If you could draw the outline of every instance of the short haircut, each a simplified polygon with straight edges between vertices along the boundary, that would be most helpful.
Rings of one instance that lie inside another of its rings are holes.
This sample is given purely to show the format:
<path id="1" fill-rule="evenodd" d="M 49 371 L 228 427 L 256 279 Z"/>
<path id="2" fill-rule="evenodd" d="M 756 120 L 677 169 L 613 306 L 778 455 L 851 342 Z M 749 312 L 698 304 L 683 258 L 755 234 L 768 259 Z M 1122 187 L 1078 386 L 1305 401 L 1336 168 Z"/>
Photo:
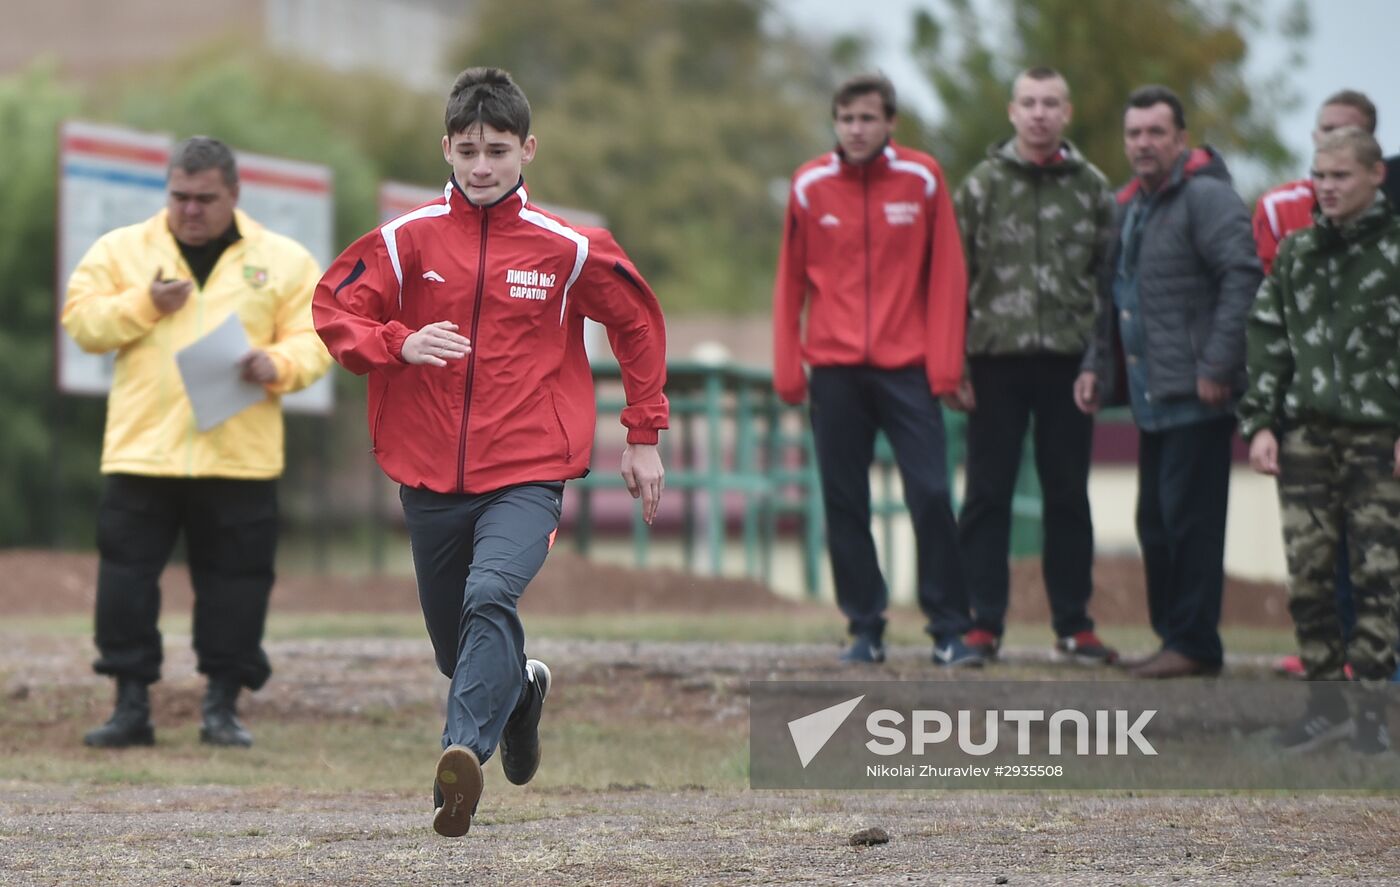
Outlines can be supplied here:
<path id="1" fill-rule="evenodd" d="M 462 71 L 455 80 L 447 101 L 444 121 L 448 137 L 466 132 L 474 125 L 486 124 L 497 130 L 515 134 L 523 141 L 529 134 L 531 119 L 530 105 L 524 93 L 506 70 L 489 67 L 473 67 Z"/>
<path id="2" fill-rule="evenodd" d="M 834 94 L 832 104 L 832 114 L 835 119 L 840 107 L 849 104 L 861 96 L 869 94 L 878 94 L 881 100 L 886 118 L 893 118 L 897 111 L 895 90 L 891 81 L 883 74 L 876 72 L 854 75 L 840 84 Z"/>
<path id="3" fill-rule="evenodd" d="M 1364 167 L 1370 168 L 1381 161 L 1383 156 L 1381 146 L 1373 134 L 1356 126 L 1346 126 L 1322 134 L 1317 140 L 1316 153 L 1340 151 L 1350 151 L 1356 160 Z"/>
<path id="4" fill-rule="evenodd" d="M 1060 72 L 1050 66 L 1033 66 L 1022 71 L 1013 79 L 1012 90 L 1012 99 L 1015 95 L 1015 85 L 1023 78 L 1042 82 L 1057 79 L 1064 83 L 1067 97 L 1069 92 L 1068 83 Z"/>
<path id="5" fill-rule="evenodd" d="M 1348 88 L 1335 93 L 1327 98 L 1321 106 L 1337 105 L 1350 107 L 1362 114 L 1366 121 L 1366 129 L 1369 133 L 1374 134 L 1377 126 L 1377 109 L 1371 100 L 1363 93 Z"/>
<path id="6" fill-rule="evenodd" d="M 211 169 L 219 170 L 225 185 L 231 189 L 237 187 L 239 180 L 235 158 L 231 149 L 221 141 L 207 136 L 193 136 L 175 145 L 171 152 L 167 168 L 167 180 L 177 168 L 190 176 Z"/>
<path id="7" fill-rule="evenodd" d="M 1175 92 L 1167 87 L 1159 85 L 1149 85 L 1138 88 L 1130 95 L 1125 106 L 1125 114 L 1128 109 L 1136 108 L 1141 109 L 1149 108 L 1159 104 L 1166 104 L 1171 108 L 1174 124 L 1178 130 L 1186 130 L 1186 122 L 1184 108 L 1180 99 Z"/>

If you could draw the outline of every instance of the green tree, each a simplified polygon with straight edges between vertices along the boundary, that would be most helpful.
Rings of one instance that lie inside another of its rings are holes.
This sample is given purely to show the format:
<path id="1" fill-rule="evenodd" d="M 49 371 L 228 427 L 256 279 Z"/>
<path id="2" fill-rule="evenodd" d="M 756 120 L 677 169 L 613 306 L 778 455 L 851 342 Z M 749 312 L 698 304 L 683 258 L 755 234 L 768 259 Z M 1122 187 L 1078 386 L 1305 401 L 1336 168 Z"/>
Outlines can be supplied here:
<path id="1" fill-rule="evenodd" d="M 753 0 L 481 0 L 469 41 L 455 57 L 460 67 L 491 64 L 510 70 L 530 98 L 540 149 L 526 175 L 536 199 L 599 211 L 657 290 L 667 309 L 721 309 L 737 312 L 767 311 L 781 220 L 783 184 L 797 164 L 831 143 L 825 111 L 835 70 L 832 50 L 787 31 L 768 15 L 768 2 Z"/>
<path id="2" fill-rule="evenodd" d="M 0 470 L 0 545 L 33 544 L 53 538 L 63 538 L 77 526 L 59 526 L 63 512 L 53 490 L 59 489 L 79 500 L 95 499 L 97 450 L 100 445 L 102 414 L 100 402 L 76 403 L 58 396 L 54 388 L 56 225 L 56 142 L 59 123 L 79 108 L 79 95 L 62 85 L 48 68 L 36 68 L 0 80 L 0 144 L 0 204 L 6 208 L 0 217 L 0 300 L 0 379 Z"/>
<path id="3" fill-rule="evenodd" d="M 1250 41 L 1272 28 L 1290 49 L 1285 69 L 1298 67 L 1301 43 L 1309 28 L 1306 6 L 1296 0 L 1285 16 L 1269 25 L 1255 6 L 1231 0 L 944 0 L 931 12 L 916 13 L 913 52 L 944 105 L 943 121 L 935 130 L 934 150 L 957 181 L 983 157 L 989 145 L 1010 135 L 1006 114 L 1011 81 L 1020 69 L 1045 64 L 1062 71 L 1071 85 L 1074 116 L 1068 135 L 1114 181 L 1125 181 L 1129 174 L 1121 138 L 1123 103 L 1132 89 L 1151 82 L 1169 86 L 1183 98 L 1193 140 L 1257 162 L 1273 177 L 1291 173 L 1297 161 L 1281 140 L 1274 123 L 1280 112 L 1296 107 L 1297 99 L 1285 73 L 1251 79 L 1244 72 Z"/>

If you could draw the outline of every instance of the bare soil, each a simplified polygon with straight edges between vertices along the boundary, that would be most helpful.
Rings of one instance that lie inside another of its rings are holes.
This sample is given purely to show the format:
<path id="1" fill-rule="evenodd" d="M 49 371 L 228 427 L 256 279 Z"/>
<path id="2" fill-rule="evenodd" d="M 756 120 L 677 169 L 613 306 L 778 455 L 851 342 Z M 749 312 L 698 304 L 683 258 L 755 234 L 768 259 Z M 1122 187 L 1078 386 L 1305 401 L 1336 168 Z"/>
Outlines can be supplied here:
<path id="1" fill-rule="evenodd" d="M 1387 884 L 1400 882 L 1400 797 L 1311 794 L 1196 796 L 1127 793 L 1021 794 L 1006 792 L 774 792 L 622 782 L 604 788 L 534 784 L 520 790 L 492 777 L 471 835 L 455 842 L 432 834 L 424 786 L 329 793 L 288 786 L 61 783 L 36 776 L 0 782 L 0 885 L 324 885 L 483 884 L 597 885 L 920 884 L 958 885 Z M 753 678 L 860 677 L 838 667 L 825 645 L 532 641 L 532 653 L 558 665 L 547 719 L 601 719 L 614 724 L 675 724 L 742 736 L 747 727 L 747 682 Z M 100 721 L 108 701 L 106 682 L 89 672 L 90 641 L 68 637 L 24 636 L 4 628 L 5 615 L 90 612 L 96 566 L 90 555 L 2 552 L 0 573 L 0 708 L 53 694 L 75 704 L 60 717 L 26 724 L 0 755 L 46 750 L 57 760 L 88 754 L 75 740 L 83 725 Z M 268 644 L 277 678 L 242 706 L 249 724 L 300 723 L 326 727 L 438 706 L 442 690 L 425 639 L 282 640 Z M 558 553 L 526 597 L 529 607 L 552 613 L 628 610 L 745 612 L 797 607 L 749 583 L 602 567 Z M 396 578 L 356 581 L 285 577 L 279 583 L 273 606 L 291 611 L 417 609 L 411 581 Z M 185 638 L 167 643 L 167 676 L 155 697 L 158 732 L 193 721 L 201 688 Z M 1143 622 L 1140 569 L 1130 561 L 1099 564 L 1095 613 L 1104 622 Z M 1287 619 L 1279 589 L 1235 584 L 1233 619 L 1266 626 Z M 1015 599 L 1022 619 L 1044 618 L 1034 564 L 1017 566 Z M 924 649 L 893 650 L 886 677 L 928 677 Z M 165 581 L 167 608 L 187 607 L 188 579 L 176 568 Z M 851 846 L 851 835 L 878 826 L 890 835 L 887 845 Z"/>
<path id="2" fill-rule="evenodd" d="M 522 613 L 561 615 L 620 611 L 705 612 L 786 609 L 805 605 L 779 597 L 757 582 L 741 579 L 699 577 L 672 570 L 643 571 L 595 563 L 570 552 L 554 551 L 522 600 Z M 0 616 L 92 612 L 98 563 L 94 554 L 27 550 L 0 550 Z M 418 605 L 413 579 L 400 576 L 358 577 L 286 575 L 279 577 L 273 596 L 273 610 L 286 612 L 417 611 Z M 1100 557 L 1095 565 L 1091 614 L 1104 625 L 1145 625 L 1147 621 L 1145 585 L 1140 561 L 1126 557 Z M 1285 588 L 1278 584 L 1246 581 L 1231 577 L 1224 593 L 1222 623 L 1228 625 L 1291 628 Z M 1010 623 L 1048 623 L 1049 613 L 1038 558 L 1013 561 Z M 162 579 L 162 598 L 171 612 L 183 612 L 192 602 L 188 570 L 173 564 Z"/>

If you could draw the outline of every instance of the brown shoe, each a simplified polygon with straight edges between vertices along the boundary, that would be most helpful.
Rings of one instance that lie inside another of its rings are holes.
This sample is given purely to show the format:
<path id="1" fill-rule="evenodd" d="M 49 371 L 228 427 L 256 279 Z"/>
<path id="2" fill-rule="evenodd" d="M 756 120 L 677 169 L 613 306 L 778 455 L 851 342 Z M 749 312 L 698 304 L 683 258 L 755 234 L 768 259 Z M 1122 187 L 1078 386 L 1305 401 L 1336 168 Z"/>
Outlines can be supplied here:
<path id="1" fill-rule="evenodd" d="M 1147 665 L 1153 662 L 1164 652 L 1160 649 L 1146 656 L 1140 656 L 1127 659 L 1121 659 L 1115 664 L 1119 667 L 1127 671 L 1131 671 Z"/>
<path id="2" fill-rule="evenodd" d="M 1221 666 L 1208 664 L 1191 658 L 1171 649 L 1164 649 L 1149 661 L 1128 671 L 1129 676 L 1140 679 L 1169 679 L 1196 676 L 1214 676 L 1219 674 Z"/>

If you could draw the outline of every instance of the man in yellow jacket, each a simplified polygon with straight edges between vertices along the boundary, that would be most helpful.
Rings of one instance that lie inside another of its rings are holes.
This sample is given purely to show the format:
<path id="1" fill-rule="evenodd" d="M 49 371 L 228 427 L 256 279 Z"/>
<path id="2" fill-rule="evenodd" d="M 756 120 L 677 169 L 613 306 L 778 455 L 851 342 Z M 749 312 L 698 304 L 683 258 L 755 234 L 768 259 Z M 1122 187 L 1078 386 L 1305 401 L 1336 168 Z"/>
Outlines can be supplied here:
<path id="1" fill-rule="evenodd" d="M 259 689 L 272 671 L 260 643 L 271 589 L 277 533 L 276 479 L 283 470 L 283 430 L 280 396 L 311 384 L 327 370 L 330 358 L 313 327 L 309 304 L 321 271 L 305 247 L 262 227 L 236 208 L 240 184 L 234 157 L 227 145 L 207 137 L 192 137 L 173 148 L 168 170 L 166 209 L 147 221 L 108 232 L 87 252 L 70 280 L 61 324 L 86 352 L 117 352 L 108 406 L 101 469 L 106 478 L 98 516 L 99 571 L 96 610 L 97 672 L 117 679 L 117 704 L 110 721 L 85 735 L 87 745 L 110 748 L 154 744 L 147 685 L 159 679 L 162 660 L 158 580 L 182 531 L 194 588 L 193 643 L 200 671 L 208 677 L 201 741 L 217 745 L 249 746 L 253 738 L 236 718 L 236 699 L 242 688 Z M 232 371 L 266 389 L 266 398 L 207 431 L 200 432 L 174 356 L 218 326 L 236 312 L 252 347 Z"/>

